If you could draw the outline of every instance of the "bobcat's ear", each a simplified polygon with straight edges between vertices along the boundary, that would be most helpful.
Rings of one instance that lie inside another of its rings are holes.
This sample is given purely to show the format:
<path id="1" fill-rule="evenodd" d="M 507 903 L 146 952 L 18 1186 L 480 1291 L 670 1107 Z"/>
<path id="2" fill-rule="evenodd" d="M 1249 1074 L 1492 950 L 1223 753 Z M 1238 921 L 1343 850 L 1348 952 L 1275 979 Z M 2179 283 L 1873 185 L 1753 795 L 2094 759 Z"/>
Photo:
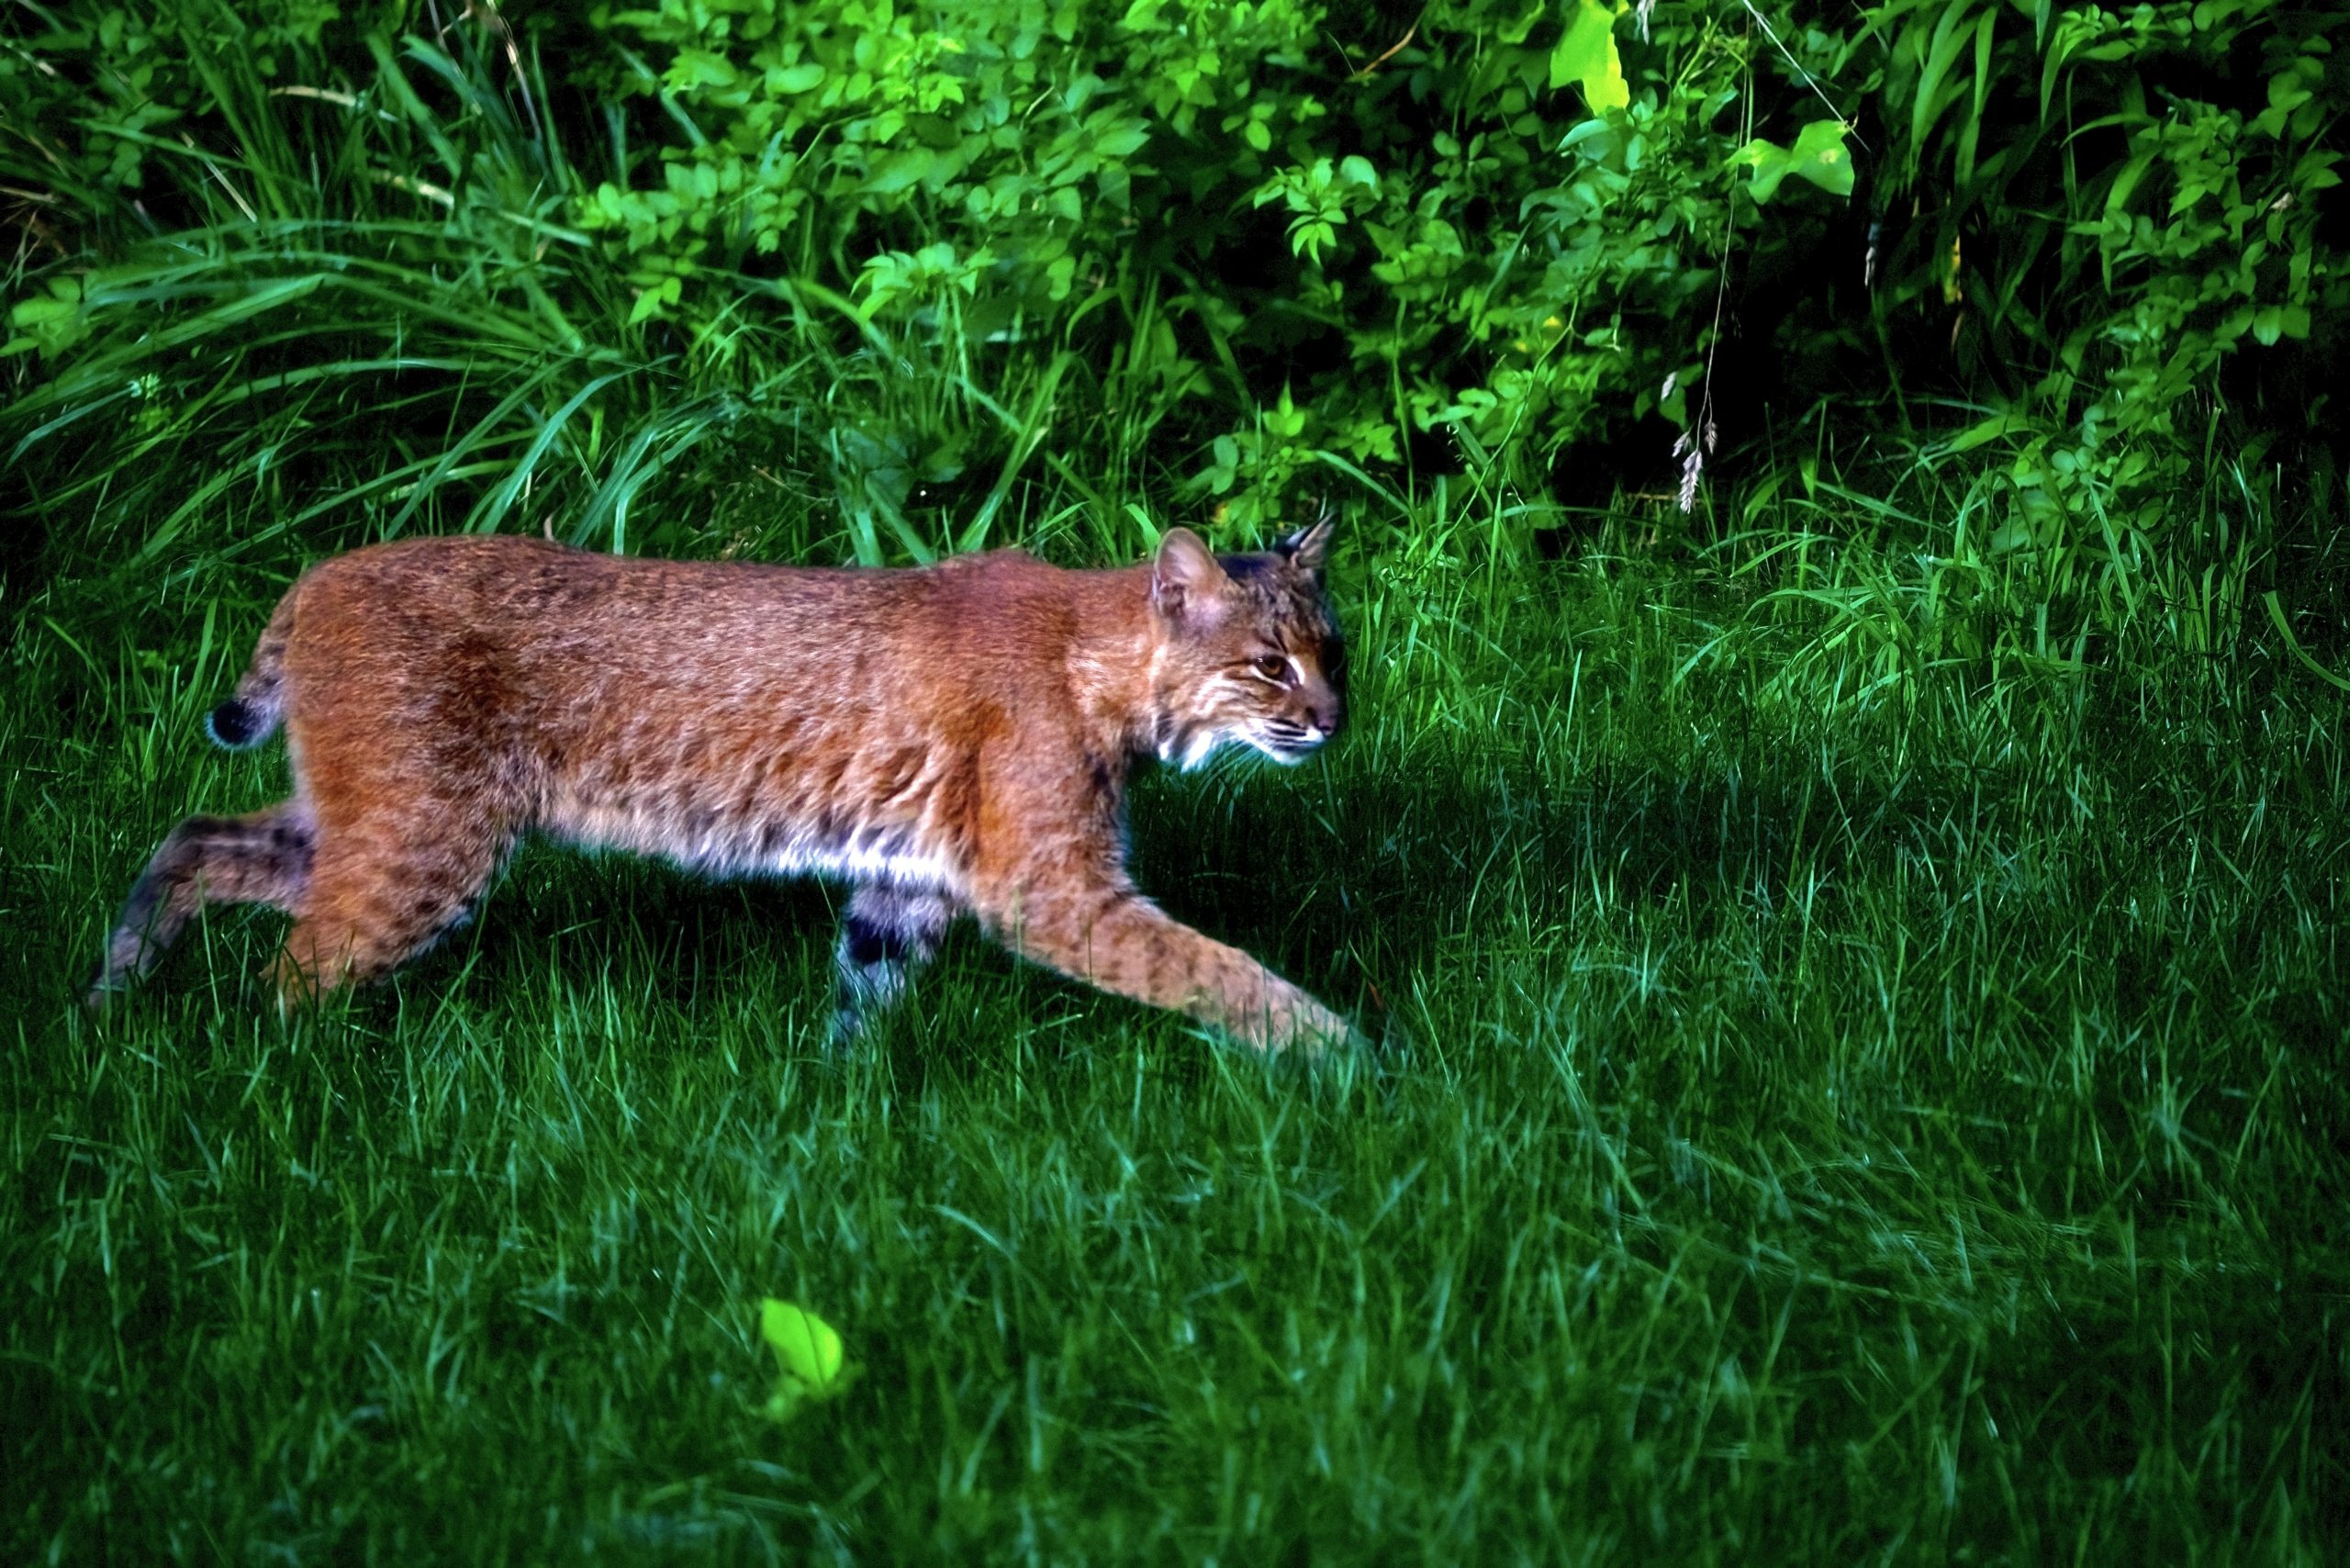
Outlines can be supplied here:
<path id="1" fill-rule="evenodd" d="M 1319 576 L 1326 563 L 1335 526 L 1335 517 L 1326 511 L 1315 522 L 1287 536 L 1275 546 L 1276 552 L 1287 559 L 1299 570 L 1310 576 Z"/>
<path id="2" fill-rule="evenodd" d="M 1177 527 L 1165 533 L 1149 574 L 1152 604 L 1169 620 L 1195 619 L 1211 612 L 1218 592 L 1228 580 L 1223 566 L 1200 538 L 1187 528 Z"/>

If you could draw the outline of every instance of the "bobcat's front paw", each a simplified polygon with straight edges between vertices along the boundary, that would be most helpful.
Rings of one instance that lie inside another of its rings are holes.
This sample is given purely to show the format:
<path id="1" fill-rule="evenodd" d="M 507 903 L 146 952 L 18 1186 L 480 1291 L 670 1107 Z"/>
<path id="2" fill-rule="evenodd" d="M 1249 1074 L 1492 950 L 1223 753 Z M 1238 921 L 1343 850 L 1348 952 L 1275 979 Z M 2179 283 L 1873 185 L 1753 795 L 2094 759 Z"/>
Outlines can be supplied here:
<path id="1" fill-rule="evenodd" d="M 1248 1036 L 1252 1043 L 1269 1050 L 1315 1057 L 1335 1049 L 1357 1049 L 1368 1047 L 1371 1042 L 1346 1018 L 1302 990 L 1285 984 L 1268 998 L 1268 1005 L 1262 1016 L 1262 1033 Z"/>

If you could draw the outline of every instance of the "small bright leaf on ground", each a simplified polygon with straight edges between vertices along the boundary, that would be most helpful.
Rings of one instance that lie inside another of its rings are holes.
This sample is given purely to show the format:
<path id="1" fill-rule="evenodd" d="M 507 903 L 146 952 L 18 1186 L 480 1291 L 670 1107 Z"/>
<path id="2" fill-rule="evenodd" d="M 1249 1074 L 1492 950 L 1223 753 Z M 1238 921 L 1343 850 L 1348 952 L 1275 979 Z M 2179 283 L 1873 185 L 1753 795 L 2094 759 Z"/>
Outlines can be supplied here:
<path id="1" fill-rule="evenodd" d="M 769 1297 L 761 1302 L 761 1336 L 776 1353 L 779 1368 L 778 1390 L 766 1406 L 767 1413 L 778 1418 L 789 1417 L 809 1398 L 828 1398 L 845 1386 L 844 1344 L 838 1331 L 802 1305 Z"/>
<path id="2" fill-rule="evenodd" d="M 1580 84 L 1587 105 L 1594 113 L 1628 106 L 1629 95 L 1613 31 L 1613 13 L 1599 0 L 1581 0 L 1551 57 L 1549 81 L 1554 89 L 1572 81 Z"/>

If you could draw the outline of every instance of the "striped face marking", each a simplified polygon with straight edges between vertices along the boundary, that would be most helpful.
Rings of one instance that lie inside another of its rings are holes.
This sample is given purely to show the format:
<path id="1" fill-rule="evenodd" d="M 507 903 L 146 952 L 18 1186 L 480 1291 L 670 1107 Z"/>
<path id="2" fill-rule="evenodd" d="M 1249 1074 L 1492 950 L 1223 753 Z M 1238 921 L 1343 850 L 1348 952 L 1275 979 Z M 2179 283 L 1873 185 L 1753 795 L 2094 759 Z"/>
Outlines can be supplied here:
<path id="1" fill-rule="evenodd" d="M 1275 557 L 1227 557 L 1220 616 L 1209 621 L 1181 655 L 1193 667 L 1190 683 L 1169 693 L 1169 714 L 1155 748 L 1162 758 L 1188 770 L 1199 767 L 1226 745 L 1243 745 L 1285 765 L 1301 762 L 1337 733 L 1343 717 L 1343 647 L 1315 582 Z"/>

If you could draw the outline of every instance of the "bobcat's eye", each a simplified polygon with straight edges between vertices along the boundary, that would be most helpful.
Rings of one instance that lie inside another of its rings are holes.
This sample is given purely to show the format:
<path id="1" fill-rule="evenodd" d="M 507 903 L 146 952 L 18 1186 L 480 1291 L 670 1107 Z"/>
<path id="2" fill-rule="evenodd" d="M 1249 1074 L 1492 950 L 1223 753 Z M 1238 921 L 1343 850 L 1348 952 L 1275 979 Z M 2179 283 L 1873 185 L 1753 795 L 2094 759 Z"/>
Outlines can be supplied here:
<path id="1" fill-rule="evenodd" d="M 1256 674 L 1274 683 L 1287 685 L 1290 676 L 1290 661 L 1284 656 L 1277 655 L 1262 655 L 1251 660 L 1251 666 Z"/>

